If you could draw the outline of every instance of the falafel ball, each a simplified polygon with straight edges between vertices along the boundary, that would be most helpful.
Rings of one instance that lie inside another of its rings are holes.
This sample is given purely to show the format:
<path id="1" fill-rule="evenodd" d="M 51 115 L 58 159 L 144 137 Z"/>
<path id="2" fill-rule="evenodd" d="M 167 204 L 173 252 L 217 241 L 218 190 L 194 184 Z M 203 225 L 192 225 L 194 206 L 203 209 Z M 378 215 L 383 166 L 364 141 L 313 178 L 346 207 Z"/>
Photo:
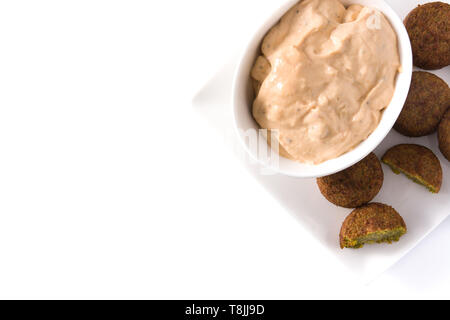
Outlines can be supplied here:
<path id="1" fill-rule="evenodd" d="M 438 133 L 439 147 L 442 153 L 445 157 L 446 159 L 450 161 L 450 110 L 449 108 L 441 122 L 438 129 Z"/>
<path id="2" fill-rule="evenodd" d="M 342 225 L 339 237 L 340 239 L 340 245 L 341 249 L 348 248 L 356 249 L 361 248 L 366 244 L 377 243 L 390 243 L 399 241 L 400 237 L 404 235 L 407 231 L 406 225 L 403 219 L 395 209 L 387 205 L 379 203 L 371 203 L 354 210 L 345 220 Z"/>
<path id="3" fill-rule="evenodd" d="M 380 161 L 374 153 L 370 153 L 367 157 L 351 167 L 335 174 L 317 179 L 317 183 L 320 191 L 326 199 L 335 205 L 347 208 L 355 208 L 371 201 L 379 192 L 383 184 L 384 176 Z"/>
<path id="4" fill-rule="evenodd" d="M 395 130 L 406 136 L 413 137 L 418 137 L 428 135 L 436 131 L 439 124 L 444 114 L 450 105 L 450 91 L 449 87 L 445 81 L 433 74 L 419 71 L 413 73 L 411 85 L 408 96 L 402 111 L 394 126 Z"/>
<path id="5" fill-rule="evenodd" d="M 388 150 L 382 158 L 382 161 L 389 166 L 390 166 L 394 173 L 398 174 L 402 173 L 415 182 L 428 188 L 433 193 L 439 193 L 442 184 L 443 174 L 439 159 L 436 156 L 431 150 L 423 146 L 412 144 L 401 144 L 395 146 Z"/>
<path id="6" fill-rule="evenodd" d="M 440 69 L 446 66 L 450 65 L 450 5 L 442 2 L 432 2 L 422 5 L 420 5 L 408 14 L 405 20 L 405 25 L 411 41 L 413 52 L 414 65 L 423 69 L 430 70 Z"/>

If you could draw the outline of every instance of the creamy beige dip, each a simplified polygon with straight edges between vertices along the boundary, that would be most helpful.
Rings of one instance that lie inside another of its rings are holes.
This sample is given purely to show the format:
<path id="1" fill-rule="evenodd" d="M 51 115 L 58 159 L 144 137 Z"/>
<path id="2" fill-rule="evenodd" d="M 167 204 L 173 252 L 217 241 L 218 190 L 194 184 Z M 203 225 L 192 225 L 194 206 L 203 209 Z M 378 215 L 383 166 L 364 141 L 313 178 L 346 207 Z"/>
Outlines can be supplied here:
<path id="1" fill-rule="evenodd" d="M 306 0 L 297 4 L 284 15 L 279 23 L 270 30 L 263 40 L 261 51 L 262 55 L 258 57 L 251 72 L 255 87 L 256 97 L 253 106 L 253 116 L 261 127 L 270 130 L 277 129 L 281 155 L 303 163 L 317 164 L 337 157 L 349 151 L 366 139 L 376 128 L 380 122 L 383 111 L 391 101 L 395 87 L 395 79 L 400 66 L 396 35 L 392 27 L 381 12 L 358 5 L 353 5 L 346 9 L 338 0 Z"/>

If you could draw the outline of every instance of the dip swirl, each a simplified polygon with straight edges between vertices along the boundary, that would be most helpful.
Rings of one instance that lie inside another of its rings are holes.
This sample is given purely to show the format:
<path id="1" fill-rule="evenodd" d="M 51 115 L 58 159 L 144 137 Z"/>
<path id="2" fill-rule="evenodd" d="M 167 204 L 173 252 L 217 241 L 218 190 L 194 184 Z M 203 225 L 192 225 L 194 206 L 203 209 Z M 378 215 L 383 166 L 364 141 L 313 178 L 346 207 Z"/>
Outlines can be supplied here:
<path id="1" fill-rule="evenodd" d="M 260 126 L 270 131 L 277 130 L 280 154 L 298 162 L 316 164 L 338 157 L 354 148 L 367 138 L 376 128 L 380 122 L 383 110 L 389 105 L 394 93 L 396 76 L 400 68 L 400 62 L 396 35 L 392 27 L 383 14 L 376 10 L 358 5 L 353 5 L 346 9 L 338 0 L 305 0 L 292 7 L 264 38 L 261 49 L 262 55 L 257 58 L 251 73 L 254 83 L 256 95 L 253 105 L 253 116 Z"/>

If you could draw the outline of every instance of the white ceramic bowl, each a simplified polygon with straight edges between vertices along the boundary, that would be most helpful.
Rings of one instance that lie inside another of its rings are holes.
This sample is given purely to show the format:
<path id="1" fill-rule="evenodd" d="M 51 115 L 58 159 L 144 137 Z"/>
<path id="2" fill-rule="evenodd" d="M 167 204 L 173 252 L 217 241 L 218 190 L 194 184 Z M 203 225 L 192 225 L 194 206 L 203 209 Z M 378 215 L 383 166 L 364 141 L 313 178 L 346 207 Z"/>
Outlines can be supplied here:
<path id="1" fill-rule="evenodd" d="M 402 109 L 408 93 L 411 81 L 413 64 L 412 59 L 412 51 L 409 37 L 401 19 L 383 0 L 340 0 L 344 5 L 359 4 L 377 9 L 385 15 L 392 25 L 397 34 L 402 68 L 402 72 L 397 76 L 395 92 L 391 102 L 384 112 L 379 126 L 369 137 L 353 150 L 339 157 L 317 165 L 311 165 L 303 164 L 280 157 L 279 162 L 276 166 L 268 160 L 258 158 L 257 151 L 250 147 L 244 133 L 251 129 L 259 130 L 259 126 L 254 119 L 251 112 L 254 96 L 250 78 L 250 72 L 256 58 L 260 51 L 260 45 L 264 36 L 298 0 L 285 0 L 279 9 L 257 28 L 240 58 L 233 82 L 232 89 L 232 104 L 235 126 L 238 135 L 245 148 L 249 152 L 251 157 L 276 172 L 295 177 L 308 178 L 326 176 L 348 168 L 362 159 L 375 149 L 387 135 L 395 123 Z"/>

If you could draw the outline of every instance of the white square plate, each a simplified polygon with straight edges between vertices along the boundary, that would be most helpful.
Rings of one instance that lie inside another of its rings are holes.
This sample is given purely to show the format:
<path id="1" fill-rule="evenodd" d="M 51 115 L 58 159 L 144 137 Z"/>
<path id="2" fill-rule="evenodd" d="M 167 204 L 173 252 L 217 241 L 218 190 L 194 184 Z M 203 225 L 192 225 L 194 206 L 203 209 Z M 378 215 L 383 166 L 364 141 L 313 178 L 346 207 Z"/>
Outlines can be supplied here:
<path id="1" fill-rule="evenodd" d="M 234 152 L 243 159 L 242 163 L 247 168 L 254 178 L 278 200 L 288 212 L 295 216 L 320 243 L 333 253 L 335 258 L 351 269 L 354 274 L 365 282 L 369 281 L 389 268 L 412 249 L 444 220 L 450 213 L 450 162 L 443 157 L 439 150 L 436 134 L 420 138 L 410 138 L 402 136 L 393 130 L 375 151 L 378 157 L 382 156 L 387 149 L 399 143 L 413 143 L 423 145 L 433 150 L 440 160 L 443 170 L 444 179 L 442 188 L 439 194 L 432 194 L 427 189 L 412 182 L 402 175 L 395 175 L 387 166 L 383 165 L 385 176 L 383 188 L 373 201 L 385 203 L 394 207 L 403 217 L 408 227 L 408 232 L 399 242 L 392 245 L 369 245 L 359 250 L 340 250 L 338 242 L 338 236 L 342 222 L 352 210 L 337 207 L 325 200 L 318 190 L 315 179 L 299 179 L 278 175 L 263 175 L 257 164 L 249 163 L 248 158 L 242 158 L 242 148 L 232 130 L 232 123 L 230 102 L 232 76 L 237 62 L 236 56 L 212 78 L 194 98 L 193 105 L 223 137 L 231 137 L 230 145 Z M 405 0 L 388 0 L 387 3 L 403 18 L 418 5 L 429 1 Z M 450 79 L 450 67 L 434 72 L 449 83 Z"/>

